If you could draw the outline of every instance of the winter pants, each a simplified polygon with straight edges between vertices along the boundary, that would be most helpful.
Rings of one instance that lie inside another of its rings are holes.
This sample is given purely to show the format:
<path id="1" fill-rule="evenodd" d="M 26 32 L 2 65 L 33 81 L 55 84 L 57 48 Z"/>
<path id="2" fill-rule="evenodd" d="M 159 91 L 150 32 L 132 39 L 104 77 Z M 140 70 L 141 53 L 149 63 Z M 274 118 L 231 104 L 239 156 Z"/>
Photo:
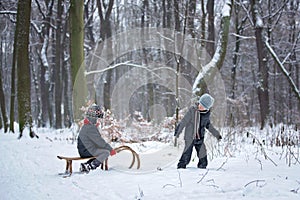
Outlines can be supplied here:
<path id="1" fill-rule="evenodd" d="M 206 168 L 208 164 L 207 157 L 207 153 L 206 148 L 204 143 L 204 139 L 202 139 L 196 143 L 195 144 L 194 140 L 190 141 L 185 141 L 185 148 L 177 166 L 177 168 L 186 168 L 186 165 L 188 165 L 191 159 L 193 148 L 194 147 L 195 147 L 197 154 L 198 159 L 199 157 L 199 161 L 197 167 L 200 168 Z"/>
<path id="2" fill-rule="evenodd" d="M 79 152 L 80 156 L 84 158 L 87 157 L 91 157 L 93 156 L 97 158 L 95 159 L 96 158 L 88 160 L 87 163 L 91 165 L 93 170 L 94 169 L 95 169 L 100 166 L 100 164 L 104 162 L 109 156 L 110 155 L 110 151 L 105 149 L 97 149 L 96 151 L 91 154 L 91 153 L 87 151 L 83 152 Z"/>

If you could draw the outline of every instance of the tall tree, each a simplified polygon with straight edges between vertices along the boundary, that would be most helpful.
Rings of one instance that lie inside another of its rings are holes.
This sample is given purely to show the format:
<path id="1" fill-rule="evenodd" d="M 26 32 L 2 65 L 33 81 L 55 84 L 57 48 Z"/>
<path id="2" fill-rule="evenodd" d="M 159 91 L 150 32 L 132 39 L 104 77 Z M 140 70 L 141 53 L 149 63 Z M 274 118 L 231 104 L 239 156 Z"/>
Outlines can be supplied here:
<path id="1" fill-rule="evenodd" d="M 30 130 L 30 136 L 34 137 L 35 135 L 32 129 L 31 101 L 31 74 L 29 58 L 29 36 L 30 24 L 31 4 L 31 0 L 23 0 L 18 2 L 17 17 L 17 26 L 16 30 L 17 37 L 15 42 L 17 48 L 15 52 L 16 53 L 15 60 L 16 58 L 17 78 L 17 89 L 18 107 L 19 129 L 20 133 L 19 138 L 22 138 L 24 127 L 28 126 Z"/>
<path id="2" fill-rule="evenodd" d="M 264 33 L 263 20 L 261 16 L 261 10 L 259 6 L 259 2 L 255 0 L 251 0 L 251 11 L 252 15 L 253 23 L 255 29 L 256 45 L 259 71 L 258 72 L 258 80 L 257 87 L 258 97 L 260 108 L 261 126 L 261 130 L 266 124 L 267 120 L 269 116 L 269 97 L 268 76 L 268 65 L 267 60 L 268 62 L 267 50 L 264 41 Z"/>
<path id="3" fill-rule="evenodd" d="M 62 76 L 61 77 L 62 65 L 62 61 L 61 57 L 62 53 L 62 43 L 61 39 L 62 29 L 62 14 L 63 9 L 62 0 L 58 0 L 57 3 L 57 16 L 56 33 L 55 54 L 55 65 L 54 69 L 55 85 L 55 118 L 55 122 L 54 127 L 57 128 L 62 128 L 62 114 L 61 110 L 62 96 L 61 82 Z"/>
<path id="4" fill-rule="evenodd" d="M 114 0 L 109 0 L 107 4 L 103 1 L 97 0 L 98 13 L 100 20 L 100 37 L 102 41 L 111 37 L 112 36 L 111 19 L 112 10 L 114 2 Z M 106 74 L 106 78 L 104 87 L 104 91 L 103 96 L 104 94 L 103 100 L 103 104 L 106 109 L 110 109 L 111 105 L 110 103 L 112 78 L 112 70 L 108 70 Z M 109 55 L 113 56 L 112 48 L 112 44 L 107 44 L 107 49 L 104 49 L 107 51 L 107 55 Z M 107 40 L 107 42 L 112 42 L 109 40 Z"/>
<path id="5" fill-rule="evenodd" d="M 4 127 L 4 132 L 7 132 L 8 130 L 8 120 L 6 112 L 5 101 L 5 96 L 3 91 L 2 76 L 2 62 L 0 62 L 0 109 L 2 116 Z M 1 41 L 1 46 L 0 46 L 2 50 L 2 42 Z M 2 55 L 2 51 L 0 53 L 1 57 Z M 1 118 L 0 116 L 0 120 L 1 122 Z M 1 125 L 0 128 L 2 128 Z"/>
<path id="6" fill-rule="evenodd" d="M 71 0 L 70 11 L 70 52 L 72 76 L 73 90 L 73 107 L 74 119 L 78 121 L 81 117 L 80 115 L 81 113 L 79 108 L 85 104 L 85 93 L 74 93 L 74 88 L 76 80 L 77 81 L 76 85 L 81 85 L 84 89 L 86 82 L 85 84 L 84 71 L 84 51 L 83 47 L 84 41 L 84 16 L 83 12 L 84 8 L 84 0 Z"/>
<path id="7" fill-rule="evenodd" d="M 39 117 L 41 121 L 41 125 L 44 127 L 47 123 L 49 121 L 51 128 L 53 125 L 53 114 L 52 105 L 51 107 L 53 93 L 51 89 L 49 88 L 52 88 L 51 82 L 51 78 L 53 75 L 51 71 L 52 66 L 53 67 L 52 63 L 48 61 L 48 54 L 47 56 L 49 46 L 51 43 L 49 45 L 49 41 L 51 38 L 50 34 L 51 24 L 51 19 L 53 14 L 54 0 L 45 0 L 46 10 L 46 14 L 43 14 L 42 10 L 39 12 L 42 13 L 43 18 L 41 32 L 41 37 L 42 46 L 40 52 L 40 57 L 41 63 L 40 74 L 41 100 L 40 105 L 41 103 L 41 112 Z"/>

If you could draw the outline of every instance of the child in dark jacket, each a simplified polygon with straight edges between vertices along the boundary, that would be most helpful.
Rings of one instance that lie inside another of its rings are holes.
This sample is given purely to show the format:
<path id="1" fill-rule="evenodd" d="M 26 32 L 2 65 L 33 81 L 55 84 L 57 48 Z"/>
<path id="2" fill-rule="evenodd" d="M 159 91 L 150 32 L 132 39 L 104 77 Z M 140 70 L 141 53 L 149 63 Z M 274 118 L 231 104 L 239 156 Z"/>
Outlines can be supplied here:
<path id="1" fill-rule="evenodd" d="M 176 127 L 174 136 L 178 138 L 184 127 L 185 129 L 185 133 L 184 137 L 185 143 L 185 147 L 182 155 L 176 168 L 186 168 L 186 165 L 190 162 L 193 149 L 195 146 L 199 160 L 198 164 L 198 168 L 206 168 L 208 164 L 207 157 L 207 153 L 204 141 L 205 132 L 205 128 L 209 130 L 209 132 L 219 140 L 223 139 L 220 134 L 213 126 L 210 122 L 210 109 L 213 105 L 215 99 L 208 94 L 203 94 L 200 98 L 197 105 L 190 107 L 188 111 L 183 118 L 180 123 Z"/>
<path id="2" fill-rule="evenodd" d="M 99 131 L 97 127 L 98 126 L 97 122 L 98 118 L 103 118 L 103 112 L 100 106 L 93 104 L 88 109 L 86 113 L 86 117 L 84 120 L 84 124 L 81 129 L 79 133 L 77 147 L 80 156 L 84 158 L 89 157 L 97 157 L 89 160 L 85 163 L 81 163 L 80 170 L 82 172 L 88 172 L 95 169 L 100 166 L 100 164 L 104 162 L 110 155 L 112 156 L 116 154 L 115 150 L 102 138 Z"/>

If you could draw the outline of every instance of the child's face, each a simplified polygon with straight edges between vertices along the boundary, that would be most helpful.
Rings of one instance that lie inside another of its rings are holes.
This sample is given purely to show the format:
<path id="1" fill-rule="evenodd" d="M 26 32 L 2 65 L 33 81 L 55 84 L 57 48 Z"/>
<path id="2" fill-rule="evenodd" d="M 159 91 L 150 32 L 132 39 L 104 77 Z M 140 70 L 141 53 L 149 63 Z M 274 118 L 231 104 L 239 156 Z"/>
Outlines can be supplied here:
<path id="1" fill-rule="evenodd" d="M 203 111 L 207 110 L 199 103 L 198 108 L 198 110 Z"/>

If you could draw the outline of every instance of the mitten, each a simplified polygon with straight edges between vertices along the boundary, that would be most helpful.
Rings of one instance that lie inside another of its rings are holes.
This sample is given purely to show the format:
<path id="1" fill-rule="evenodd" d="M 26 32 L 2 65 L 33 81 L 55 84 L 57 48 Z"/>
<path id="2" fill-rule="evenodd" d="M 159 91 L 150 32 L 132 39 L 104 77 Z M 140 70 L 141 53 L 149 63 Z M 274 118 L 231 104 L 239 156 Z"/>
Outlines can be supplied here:
<path id="1" fill-rule="evenodd" d="M 116 152 L 113 148 L 110 152 L 110 156 L 113 156 L 117 153 Z"/>

